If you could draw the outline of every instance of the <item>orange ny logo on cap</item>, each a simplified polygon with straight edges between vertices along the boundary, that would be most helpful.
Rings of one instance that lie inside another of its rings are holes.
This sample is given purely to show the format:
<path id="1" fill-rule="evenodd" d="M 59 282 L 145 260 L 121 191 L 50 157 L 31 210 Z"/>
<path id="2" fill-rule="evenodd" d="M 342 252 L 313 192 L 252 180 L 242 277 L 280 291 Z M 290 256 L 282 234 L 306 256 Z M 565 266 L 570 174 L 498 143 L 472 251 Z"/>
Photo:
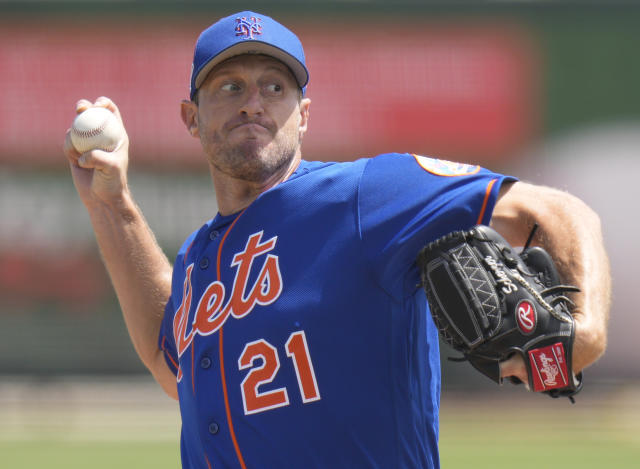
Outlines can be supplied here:
<path id="1" fill-rule="evenodd" d="M 237 25 L 235 29 L 236 36 L 242 36 L 247 39 L 254 39 L 254 35 L 262 35 L 262 30 L 261 19 L 257 17 L 249 17 L 248 19 L 245 17 L 236 18 Z"/>

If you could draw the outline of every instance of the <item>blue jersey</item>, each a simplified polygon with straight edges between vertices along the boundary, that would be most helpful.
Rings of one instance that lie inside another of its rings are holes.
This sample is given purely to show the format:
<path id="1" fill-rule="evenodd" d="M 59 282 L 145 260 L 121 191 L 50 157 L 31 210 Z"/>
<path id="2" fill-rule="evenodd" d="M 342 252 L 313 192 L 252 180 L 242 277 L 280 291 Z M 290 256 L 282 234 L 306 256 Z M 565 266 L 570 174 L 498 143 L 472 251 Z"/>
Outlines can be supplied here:
<path id="1" fill-rule="evenodd" d="M 415 261 L 417 253 L 425 244 L 449 232 L 489 222 L 501 183 L 507 178 L 483 168 L 407 154 L 388 154 L 347 163 L 303 162 L 287 180 L 262 194 L 241 213 L 213 218 L 186 240 L 175 261 L 171 297 L 167 305 L 158 343 L 177 378 L 182 422 L 181 452 L 183 468 L 438 468 L 439 464 L 437 444 L 440 379 L 438 333 L 430 317 Z"/>

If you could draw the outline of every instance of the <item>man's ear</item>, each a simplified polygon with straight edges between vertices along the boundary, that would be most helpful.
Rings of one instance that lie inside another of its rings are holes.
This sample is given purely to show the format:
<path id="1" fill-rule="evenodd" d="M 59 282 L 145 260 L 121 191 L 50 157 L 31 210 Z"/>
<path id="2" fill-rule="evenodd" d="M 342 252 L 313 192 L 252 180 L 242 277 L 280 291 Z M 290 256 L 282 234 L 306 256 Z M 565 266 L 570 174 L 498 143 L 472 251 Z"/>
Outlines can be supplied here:
<path id="1" fill-rule="evenodd" d="M 303 98 L 300 102 L 300 114 L 301 118 L 299 128 L 300 135 L 302 136 L 307 130 L 309 118 L 309 111 L 311 100 L 308 98 Z"/>
<path id="2" fill-rule="evenodd" d="M 192 101 L 188 100 L 181 100 L 181 117 L 187 129 L 192 136 L 197 138 L 199 137 L 198 118 L 197 109 L 197 104 Z"/>

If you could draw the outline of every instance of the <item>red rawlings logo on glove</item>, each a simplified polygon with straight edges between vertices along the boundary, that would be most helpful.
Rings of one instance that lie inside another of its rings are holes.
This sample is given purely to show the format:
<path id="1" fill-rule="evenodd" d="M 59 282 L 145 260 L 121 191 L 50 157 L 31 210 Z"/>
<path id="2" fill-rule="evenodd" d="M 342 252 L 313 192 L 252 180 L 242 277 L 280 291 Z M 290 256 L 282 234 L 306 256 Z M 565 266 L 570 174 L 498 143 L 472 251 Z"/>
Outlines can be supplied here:
<path id="1" fill-rule="evenodd" d="M 534 391 L 539 392 L 568 386 L 568 371 L 565 353 L 562 343 L 557 343 L 552 345 L 529 351 L 529 355 L 532 371 L 532 378 Z"/>
<path id="2" fill-rule="evenodd" d="M 518 303 L 516 310 L 516 317 L 518 326 L 521 332 L 525 335 L 529 335 L 535 330 L 536 326 L 536 313 L 534 305 L 530 301 L 526 300 L 523 300 Z"/>

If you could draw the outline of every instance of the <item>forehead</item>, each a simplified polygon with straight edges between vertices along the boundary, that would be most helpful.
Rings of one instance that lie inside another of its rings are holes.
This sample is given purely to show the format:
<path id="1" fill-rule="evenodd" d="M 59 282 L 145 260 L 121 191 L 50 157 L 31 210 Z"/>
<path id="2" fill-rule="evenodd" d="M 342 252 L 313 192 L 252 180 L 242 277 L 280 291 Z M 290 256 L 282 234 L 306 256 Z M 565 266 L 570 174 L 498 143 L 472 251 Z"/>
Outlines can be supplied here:
<path id="1" fill-rule="evenodd" d="M 270 56 L 259 54 L 244 54 L 232 57 L 218 64 L 212 69 L 207 78 L 217 75 L 229 73 L 239 73 L 243 71 L 267 71 L 269 70 L 281 73 L 295 82 L 294 76 L 290 69 L 282 62 Z"/>

